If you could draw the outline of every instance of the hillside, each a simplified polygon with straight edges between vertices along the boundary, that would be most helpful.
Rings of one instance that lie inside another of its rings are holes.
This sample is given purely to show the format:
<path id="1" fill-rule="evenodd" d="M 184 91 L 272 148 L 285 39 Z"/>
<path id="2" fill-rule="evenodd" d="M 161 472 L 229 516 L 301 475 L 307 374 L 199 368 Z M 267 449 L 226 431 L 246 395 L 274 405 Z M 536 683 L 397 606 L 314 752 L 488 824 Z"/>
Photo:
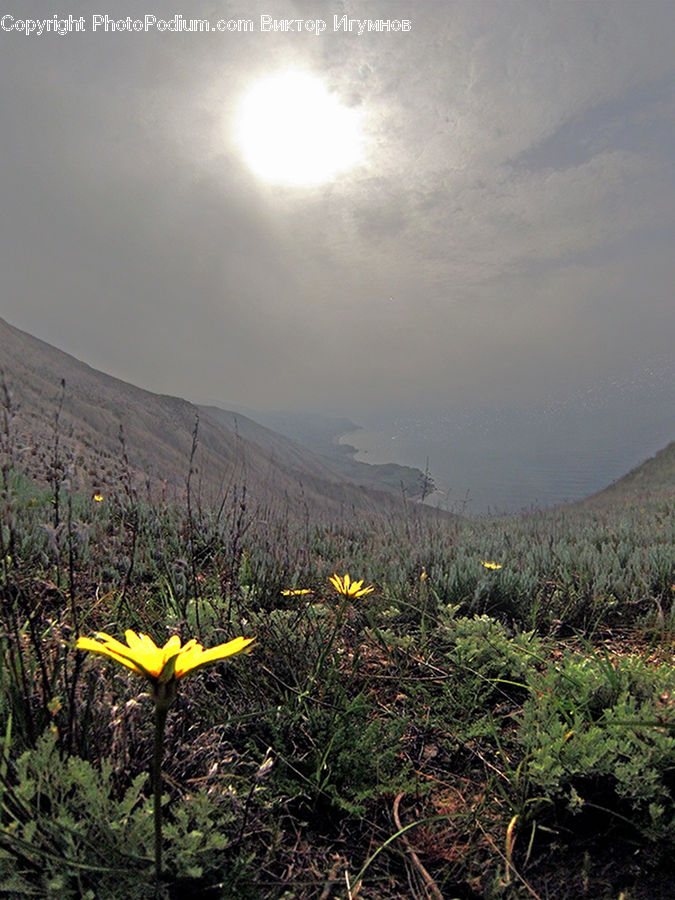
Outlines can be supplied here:
<path id="1" fill-rule="evenodd" d="M 669 444 L 652 457 L 639 465 L 610 485 L 599 492 L 574 505 L 581 508 L 588 507 L 604 507 L 635 502 L 645 503 L 649 500 L 675 496 L 675 441 Z"/>
<path id="2" fill-rule="evenodd" d="M 345 508 L 362 512 L 394 512 L 404 508 L 398 497 L 352 483 L 316 454 L 242 416 L 213 408 L 199 408 L 183 399 L 155 394 L 103 373 L 0 319 L 0 369 L 10 397 L 3 404 L 8 413 L 3 439 L 7 449 L 27 472 L 45 483 L 53 474 L 55 443 L 58 436 L 58 465 L 62 474 L 82 490 L 111 490 L 120 483 L 119 474 L 128 468 L 136 485 L 166 496 L 180 496 L 185 490 L 195 426 L 198 420 L 197 447 L 193 464 L 193 487 L 204 499 L 217 500 L 235 485 L 246 486 L 249 499 L 259 505 L 282 505 L 330 514 Z"/>
<path id="3" fill-rule="evenodd" d="M 352 458 L 358 451 L 352 446 L 338 442 L 340 435 L 355 431 L 360 427 L 347 418 L 311 413 L 306 414 L 245 412 L 244 416 L 212 406 L 201 407 L 230 430 L 236 429 L 270 455 L 276 456 L 280 448 L 283 452 L 293 452 L 291 447 L 299 445 L 319 458 L 340 479 L 379 490 L 388 490 L 400 497 L 403 491 L 410 499 L 419 499 L 422 495 L 425 483 L 425 475 L 420 469 L 395 463 L 369 464 Z M 433 488 L 433 480 L 427 477 L 427 495 Z M 280 447 L 279 440 L 286 441 Z"/>

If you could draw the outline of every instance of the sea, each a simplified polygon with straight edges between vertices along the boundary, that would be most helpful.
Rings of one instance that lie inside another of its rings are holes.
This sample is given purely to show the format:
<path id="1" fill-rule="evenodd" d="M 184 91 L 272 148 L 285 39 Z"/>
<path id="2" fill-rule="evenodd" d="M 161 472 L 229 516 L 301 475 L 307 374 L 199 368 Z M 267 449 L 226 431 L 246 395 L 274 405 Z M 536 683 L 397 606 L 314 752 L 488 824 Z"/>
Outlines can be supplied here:
<path id="1" fill-rule="evenodd" d="M 623 381 L 609 381 L 527 409 L 514 406 L 496 409 L 457 408 L 364 417 L 358 430 L 340 436 L 340 443 L 356 447 L 356 459 L 371 463 L 392 462 L 428 470 L 437 488 L 426 502 L 465 515 L 497 515 L 541 509 L 585 498 L 607 486 L 675 440 L 675 363 L 646 369 Z"/>

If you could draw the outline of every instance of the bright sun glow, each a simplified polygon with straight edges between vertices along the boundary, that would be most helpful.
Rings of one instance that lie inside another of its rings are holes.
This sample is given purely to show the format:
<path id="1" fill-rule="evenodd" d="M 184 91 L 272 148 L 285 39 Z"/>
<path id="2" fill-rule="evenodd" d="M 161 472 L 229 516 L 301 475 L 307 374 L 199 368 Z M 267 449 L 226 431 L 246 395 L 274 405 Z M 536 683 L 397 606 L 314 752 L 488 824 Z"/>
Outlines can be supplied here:
<path id="1" fill-rule="evenodd" d="M 256 174 L 270 182 L 296 186 L 310 186 L 328 181 L 362 161 L 363 153 L 359 111 L 342 105 L 336 95 L 330 92 L 319 78 L 300 71 L 290 70 L 261 79 L 243 97 L 238 120 L 238 141 L 247 163 Z"/>

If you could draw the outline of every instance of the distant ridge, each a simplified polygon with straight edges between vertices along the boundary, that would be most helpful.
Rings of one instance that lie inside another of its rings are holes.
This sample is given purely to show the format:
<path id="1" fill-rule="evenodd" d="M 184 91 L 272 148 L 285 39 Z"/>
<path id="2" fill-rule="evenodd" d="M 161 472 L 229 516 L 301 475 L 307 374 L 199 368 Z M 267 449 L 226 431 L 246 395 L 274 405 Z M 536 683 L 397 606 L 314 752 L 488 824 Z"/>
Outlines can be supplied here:
<path id="1" fill-rule="evenodd" d="M 216 501 L 235 485 L 246 486 L 248 501 L 259 506 L 273 505 L 330 516 L 346 509 L 360 513 L 395 513 L 404 510 L 404 501 L 390 493 L 352 483 L 320 457 L 290 439 L 262 427 L 245 416 L 213 408 L 198 407 L 180 398 L 152 393 L 101 372 L 0 319 L 0 369 L 10 396 L 9 435 L 3 435 L 3 446 L 25 472 L 48 484 L 56 431 L 59 436 L 59 454 L 69 480 L 81 491 L 119 490 L 121 472 L 128 469 L 137 488 L 164 495 L 182 496 L 186 488 L 195 424 L 198 420 L 196 452 L 193 463 L 192 488 L 204 500 Z"/>

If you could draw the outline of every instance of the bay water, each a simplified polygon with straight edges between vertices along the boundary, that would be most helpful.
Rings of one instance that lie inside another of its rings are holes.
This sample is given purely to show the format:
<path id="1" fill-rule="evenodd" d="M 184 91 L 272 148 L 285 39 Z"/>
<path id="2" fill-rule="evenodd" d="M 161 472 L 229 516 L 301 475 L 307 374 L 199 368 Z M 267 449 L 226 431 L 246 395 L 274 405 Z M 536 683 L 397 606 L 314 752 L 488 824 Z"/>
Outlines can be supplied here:
<path id="1" fill-rule="evenodd" d="M 477 515 L 519 512 L 536 508 L 544 508 L 587 497 L 612 483 L 675 439 L 675 394 L 670 367 L 626 382 L 606 384 L 535 408 L 461 409 L 403 412 L 393 415 L 364 417 L 358 430 L 341 436 L 340 442 L 357 448 L 356 459 L 371 463 L 391 462 L 428 469 L 438 489 L 428 501 L 455 512 Z"/>

